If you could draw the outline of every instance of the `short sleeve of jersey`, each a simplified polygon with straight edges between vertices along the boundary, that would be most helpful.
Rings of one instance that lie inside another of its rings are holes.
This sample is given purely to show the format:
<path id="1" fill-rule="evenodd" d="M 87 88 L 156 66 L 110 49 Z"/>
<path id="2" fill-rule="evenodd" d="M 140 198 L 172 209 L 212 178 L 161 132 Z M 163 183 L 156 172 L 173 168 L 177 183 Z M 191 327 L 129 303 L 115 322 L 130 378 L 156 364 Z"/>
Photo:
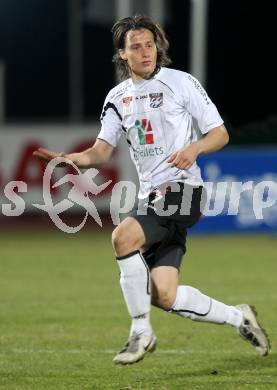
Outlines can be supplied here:
<path id="1" fill-rule="evenodd" d="M 120 114 L 115 104 L 110 100 L 108 95 L 105 101 L 100 120 L 101 122 L 101 129 L 97 137 L 97 138 L 102 139 L 114 147 L 116 147 L 120 137 L 122 133 L 122 119 Z"/>
<path id="2" fill-rule="evenodd" d="M 224 122 L 219 113 L 216 107 L 209 97 L 199 81 L 189 74 L 186 74 L 183 80 L 182 87 L 183 89 L 182 94 L 184 101 L 185 106 L 188 111 L 196 120 L 199 128 L 202 134 L 206 134 L 207 133 L 214 128 L 222 125 Z"/>

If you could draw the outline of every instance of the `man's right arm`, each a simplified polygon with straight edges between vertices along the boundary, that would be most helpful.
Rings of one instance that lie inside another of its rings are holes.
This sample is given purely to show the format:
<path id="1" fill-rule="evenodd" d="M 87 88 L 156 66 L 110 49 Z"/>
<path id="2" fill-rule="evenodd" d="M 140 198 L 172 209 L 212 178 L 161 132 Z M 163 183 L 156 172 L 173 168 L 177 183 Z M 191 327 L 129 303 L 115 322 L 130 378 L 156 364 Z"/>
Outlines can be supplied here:
<path id="1" fill-rule="evenodd" d="M 68 158 L 75 163 L 78 167 L 83 168 L 88 168 L 98 166 L 103 164 L 107 162 L 110 158 L 113 152 L 114 147 L 105 141 L 100 139 L 97 139 L 94 145 L 90 148 L 86 150 L 79 153 L 74 153 L 66 155 L 65 158 Z"/>
<path id="2" fill-rule="evenodd" d="M 43 148 L 39 148 L 37 151 L 33 152 L 33 155 L 45 161 L 49 161 L 57 157 L 62 157 L 70 160 L 80 168 L 86 168 L 95 167 L 103 164 L 107 162 L 113 153 L 114 147 L 105 141 L 101 139 L 97 139 L 94 145 L 90 148 L 78 153 L 74 153 L 68 154 L 53 152 Z"/>

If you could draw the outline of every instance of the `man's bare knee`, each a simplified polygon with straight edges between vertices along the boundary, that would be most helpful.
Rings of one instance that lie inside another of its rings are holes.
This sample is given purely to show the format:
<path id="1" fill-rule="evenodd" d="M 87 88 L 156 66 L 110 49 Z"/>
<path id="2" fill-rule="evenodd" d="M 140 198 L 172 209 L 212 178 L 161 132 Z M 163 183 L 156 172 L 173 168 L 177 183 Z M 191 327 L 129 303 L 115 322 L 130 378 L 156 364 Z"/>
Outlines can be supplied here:
<path id="1" fill-rule="evenodd" d="M 157 291 L 153 294 L 152 295 L 151 303 L 156 306 L 164 310 L 170 310 L 172 307 L 175 301 L 176 297 L 176 292 L 175 294 L 172 292 L 165 289 L 160 288 L 159 290 L 155 290 Z"/>
<path id="2" fill-rule="evenodd" d="M 131 252 L 132 251 L 128 248 L 133 248 L 134 244 L 133 240 L 129 237 L 125 230 L 119 227 L 118 227 L 113 231 L 112 236 L 112 244 L 117 255 L 119 256 L 123 256 Z"/>
<path id="3" fill-rule="evenodd" d="M 132 252 L 132 251 L 139 250 L 144 243 L 145 239 L 144 238 L 144 234 L 140 226 L 136 226 L 137 222 L 129 219 L 129 221 L 124 221 L 113 231 L 112 236 L 112 243 L 115 250 L 117 256 L 124 256 Z"/>

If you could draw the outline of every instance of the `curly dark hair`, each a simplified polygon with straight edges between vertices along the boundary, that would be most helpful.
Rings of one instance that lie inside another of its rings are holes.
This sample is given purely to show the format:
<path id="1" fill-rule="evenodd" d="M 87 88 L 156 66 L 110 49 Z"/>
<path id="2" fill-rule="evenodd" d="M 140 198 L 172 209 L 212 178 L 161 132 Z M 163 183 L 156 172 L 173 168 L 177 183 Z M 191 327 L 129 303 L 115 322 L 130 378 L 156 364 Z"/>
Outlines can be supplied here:
<path id="1" fill-rule="evenodd" d="M 150 17 L 141 15 L 134 15 L 136 16 L 124 18 L 116 22 L 112 28 L 113 38 L 114 47 L 116 51 L 113 57 L 113 62 L 115 63 L 118 75 L 121 80 L 124 80 L 130 77 L 130 71 L 127 62 L 122 59 L 119 54 L 119 49 L 125 49 L 125 40 L 127 32 L 130 30 L 148 29 L 153 33 L 155 42 L 157 47 L 157 59 L 156 70 L 162 66 L 166 66 L 170 64 L 171 60 L 168 55 L 167 51 L 169 47 L 169 43 L 161 26 Z"/>

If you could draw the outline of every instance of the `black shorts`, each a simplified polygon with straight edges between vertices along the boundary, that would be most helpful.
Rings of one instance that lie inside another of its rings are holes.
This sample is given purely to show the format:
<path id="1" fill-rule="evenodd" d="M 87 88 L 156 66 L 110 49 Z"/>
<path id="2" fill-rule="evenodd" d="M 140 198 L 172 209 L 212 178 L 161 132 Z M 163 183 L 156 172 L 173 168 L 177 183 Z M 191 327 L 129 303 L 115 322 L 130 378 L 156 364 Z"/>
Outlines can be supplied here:
<path id="1" fill-rule="evenodd" d="M 154 190 L 147 199 L 139 203 L 138 209 L 129 215 L 136 219 L 140 224 L 144 232 L 146 239 L 146 249 L 143 255 L 150 269 L 159 266 L 172 266 L 178 269 L 180 268 L 182 258 L 186 250 L 186 241 L 187 229 L 194 225 L 199 219 L 205 203 L 205 192 L 202 186 L 194 187 L 181 182 L 176 183 L 168 183 Z"/>

